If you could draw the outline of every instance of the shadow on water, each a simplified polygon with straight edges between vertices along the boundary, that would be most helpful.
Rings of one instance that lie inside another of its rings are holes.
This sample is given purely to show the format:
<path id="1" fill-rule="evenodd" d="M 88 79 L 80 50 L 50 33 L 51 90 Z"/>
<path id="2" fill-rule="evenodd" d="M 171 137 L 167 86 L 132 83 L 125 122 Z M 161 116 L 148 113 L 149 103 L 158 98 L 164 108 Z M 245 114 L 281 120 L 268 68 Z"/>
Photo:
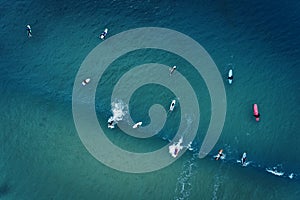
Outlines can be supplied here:
<path id="1" fill-rule="evenodd" d="M 0 185 L 0 198 L 8 194 L 11 188 L 10 187 L 7 183 L 4 183 Z"/>

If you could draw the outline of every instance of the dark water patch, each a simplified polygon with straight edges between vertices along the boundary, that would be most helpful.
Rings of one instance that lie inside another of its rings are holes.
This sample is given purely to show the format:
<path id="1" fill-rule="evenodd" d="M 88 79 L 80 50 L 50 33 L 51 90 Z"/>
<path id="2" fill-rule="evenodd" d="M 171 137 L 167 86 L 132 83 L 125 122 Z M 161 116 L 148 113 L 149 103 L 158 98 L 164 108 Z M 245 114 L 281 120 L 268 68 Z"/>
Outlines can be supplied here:
<path id="1" fill-rule="evenodd" d="M 8 183 L 4 183 L 0 185 L 0 198 L 7 195 L 10 191 L 11 189 L 10 185 Z"/>

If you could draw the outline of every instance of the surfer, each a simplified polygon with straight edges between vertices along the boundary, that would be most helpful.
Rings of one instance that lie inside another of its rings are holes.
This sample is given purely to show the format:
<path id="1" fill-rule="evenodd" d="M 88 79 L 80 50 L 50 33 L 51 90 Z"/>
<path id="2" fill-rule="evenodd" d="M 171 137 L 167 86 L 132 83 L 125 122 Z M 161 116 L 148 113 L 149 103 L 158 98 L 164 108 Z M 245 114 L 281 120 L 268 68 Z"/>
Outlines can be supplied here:
<path id="1" fill-rule="evenodd" d="M 84 80 L 83 79 L 82 84 L 83 86 L 87 85 L 90 81 L 92 79 L 88 78 Z"/>
<path id="2" fill-rule="evenodd" d="M 255 104 L 253 106 L 253 114 L 256 119 L 256 121 L 259 121 L 260 120 L 259 116 L 260 118 L 260 114 L 258 110 L 258 106 L 259 105 Z"/>
<path id="3" fill-rule="evenodd" d="M 176 100 L 172 100 L 169 110 L 169 111 L 173 111 L 175 106 Z"/>
<path id="4" fill-rule="evenodd" d="M 113 129 L 115 124 L 114 125 L 114 121 L 111 117 L 108 121 L 108 128 Z"/>
<path id="5" fill-rule="evenodd" d="M 104 40 L 108 32 L 108 30 L 106 27 L 105 29 L 99 36 L 100 39 Z"/>
<path id="6" fill-rule="evenodd" d="M 32 37 L 32 31 L 30 25 L 27 25 L 26 28 L 28 37 Z"/>
<path id="7" fill-rule="evenodd" d="M 142 124 L 142 122 L 139 122 L 135 124 L 134 123 L 133 128 L 139 128 Z"/>
<path id="8" fill-rule="evenodd" d="M 231 68 L 228 73 L 228 80 L 229 84 L 232 84 L 233 78 L 233 71 Z"/>
<path id="9" fill-rule="evenodd" d="M 216 160 L 220 160 L 218 159 L 221 158 L 223 155 L 223 149 L 220 149 L 216 157 L 215 158 Z"/>
<path id="10" fill-rule="evenodd" d="M 174 67 L 170 68 L 170 77 L 174 71 L 175 71 L 177 67 L 176 66 L 172 66 Z"/>
<path id="11" fill-rule="evenodd" d="M 246 152 L 244 152 L 242 156 L 241 162 L 244 167 L 246 164 Z"/>
<path id="12" fill-rule="evenodd" d="M 175 158 L 178 154 L 179 150 L 177 147 L 176 147 L 174 151 Z"/>
<path id="13" fill-rule="evenodd" d="M 169 153 L 170 153 L 172 157 L 176 158 L 179 153 L 179 151 L 183 149 L 183 146 L 181 145 L 183 141 L 183 140 L 182 136 L 177 143 L 173 143 L 173 144 L 169 146 Z"/>

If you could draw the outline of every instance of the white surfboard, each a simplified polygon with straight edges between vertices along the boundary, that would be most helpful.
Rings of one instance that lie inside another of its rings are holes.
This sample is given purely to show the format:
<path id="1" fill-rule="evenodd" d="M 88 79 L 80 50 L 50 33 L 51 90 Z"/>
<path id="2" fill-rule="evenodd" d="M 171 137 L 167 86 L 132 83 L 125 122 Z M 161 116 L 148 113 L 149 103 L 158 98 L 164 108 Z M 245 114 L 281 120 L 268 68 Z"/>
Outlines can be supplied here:
<path id="1" fill-rule="evenodd" d="M 135 124 L 134 123 L 133 128 L 139 128 L 142 124 L 142 122 L 139 122 Z"/>
<path id="2" fill-rule="evenodd" d="M 87 85 L 90 81 L 92 79 L 88 78 L 84 80 L 83 79 L 82 84 L 83 86 Z"/>
<path id="3" fill-rule="evenodd" d="M 246 158 L 247 156 L 246 152 L 244 152 L 241 159 L 241 162 L 243 166 L 247 166 Z M 243 163 L 244 158 L 245 160 Z"/>
<path id="4" fill-rule="evenodd" d="M 177 68 L 178 67 L 174 66 L 173 67 L 169 69 L 170 73 L 170 77 L 172 74 Z"/>
<path id="5" fill-rule="evenodd" d="M 100 36 L 101 39 L 104 40 L 106 35 L 107 35 L 108 31 L 108 29 L 106 27 L 105 29 L 101 35 Z"/>
<path id="6" fill-rule="evenodd" d="M 233 71 L 231 68 L 228 73 L 228 80 L 229 84 L 232 84 L 233 80 Z"/>
<path id="7" fill-rule="evenodd" d="M 171 104 L 170 105 L 169 111 L 173 111 L 176 103 L 176 100 L 172 100 Z"/>

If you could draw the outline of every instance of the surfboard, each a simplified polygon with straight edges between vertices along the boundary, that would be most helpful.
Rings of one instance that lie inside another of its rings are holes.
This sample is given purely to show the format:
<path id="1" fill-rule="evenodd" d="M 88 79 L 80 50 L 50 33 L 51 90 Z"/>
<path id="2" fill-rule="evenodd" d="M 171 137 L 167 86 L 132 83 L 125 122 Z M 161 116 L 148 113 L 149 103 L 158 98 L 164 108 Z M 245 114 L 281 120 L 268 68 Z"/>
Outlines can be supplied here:
<path id="1" fill-rule="evenodd" d="M 103 33 L 100 34 L 100 38 L 103 40 L 104 40 L 106 35 L 107 35 L 108 31 L 108 29 L 106 27 L 104 31 L 103 32 Z"/>
<path id="2" fill-rule="evenodd" d="M 247 165 L 246 160 L 246 155 L 247 157 L 246 152 L 244 152 L 242 157 L 241 160 L 242 165 L 245 166 Z M 243 161 L 244 159 L 244 163 Z"/>
<path id="3" fill-rule="evenodd" d="M 233 71 L 231 68 L 228 73 L 228 80 L 229 84 L 232 84 L 233 80 Z"/>
<path id="4" fill-rule="evenodd" d="M 219 160 L 223 152 L 223 149 L 220 149 L 218 153 L 215 157 L 216 160 Z"/>
<path id="5" fill-rule="evenodd" d="M 173 111 L 176 103 L 176 100 L 172 100 L 172 102 L 171 102 L 169 110 L 172 111 Z"/>
<path id="6" fill-rule="evenodd" d="M 258 121 L 260 120 L 259 115 L 258 107 L 257 104 L 254 104 L 253 107 L 253 112 L 257 122 Z"/>
<path id="7" fill-rule="evenodd" d="M 135 124 L 134 123 L 133 128 L 139 128 L 142 124 L 142 122 L 139 122 Z"/>
<path id="8" fill-rule="evenodd" d="M 83 86 L 87 85 L 90 81 L 92 79 L 88 78 L 84 80 L 83 79 L 82 84 Z"/>

